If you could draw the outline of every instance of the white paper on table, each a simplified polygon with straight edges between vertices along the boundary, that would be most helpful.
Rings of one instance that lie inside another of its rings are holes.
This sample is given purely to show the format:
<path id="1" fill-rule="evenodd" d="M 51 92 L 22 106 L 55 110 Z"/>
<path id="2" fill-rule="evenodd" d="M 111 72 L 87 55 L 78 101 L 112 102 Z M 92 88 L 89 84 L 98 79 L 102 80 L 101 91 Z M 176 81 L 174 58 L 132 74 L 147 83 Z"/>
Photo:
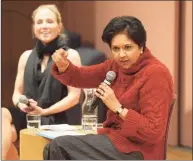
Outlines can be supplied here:
<path id="1" fill-rule="evenodd" d="M 79 132 L 73 131 L 53 131 L 47 130 L 43 130 L 39 132 L 35 135 L 37 135 L 51 139 L 53 139 L 60 136 L 71 135 L 75 136 L 76 135 L 86 135 L 84 134 Z"/>
<path id="2" fill-rule="evenodd" d="M 71 126 L 67 124 L 58 124 L 56 125 L 41 125 L 40 128 L 41 130 L 45 130 L 60 131 L 70 131 L 82 129 L 79 127 Z"/>

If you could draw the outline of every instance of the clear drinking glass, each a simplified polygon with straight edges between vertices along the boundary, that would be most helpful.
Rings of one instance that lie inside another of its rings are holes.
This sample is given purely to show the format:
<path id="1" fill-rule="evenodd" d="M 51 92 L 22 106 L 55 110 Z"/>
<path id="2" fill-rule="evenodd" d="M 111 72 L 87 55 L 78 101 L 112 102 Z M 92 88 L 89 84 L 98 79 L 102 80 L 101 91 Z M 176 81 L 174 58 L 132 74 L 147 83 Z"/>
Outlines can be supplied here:
<path id="1" fill-rule="evenodd" d="M 88 111 L 89 108 L 91 104 L 94 97 L 94 89 L 84 89 L 85 95 L 85 100 L 82 106 L 82 126 L 83 130 L 87 133 L 92 132 L 96 132 L 97 130 L 98 117 L 97 114 L 98 111 L 97 106 L 94 111 Z"/>
<path id="2" fill-rule="evenodd" d="M 26 116 L 27 124 L 27 128 L 35 128 L 39 129 L 41 124 L 41 117 L 42 116 L 38 115 L 27 114 Z"/>
<path id="3" fill-rule="evenodd" d="M 92 131 L 95 132 L 97 131 L 97 122 L 98 120 L 96 115 L 83 115 L 82 118 L 82 123 L 83 131 L 84 129 L 86 133 L 87 132 L 91 131 L 92 133 Z"/>

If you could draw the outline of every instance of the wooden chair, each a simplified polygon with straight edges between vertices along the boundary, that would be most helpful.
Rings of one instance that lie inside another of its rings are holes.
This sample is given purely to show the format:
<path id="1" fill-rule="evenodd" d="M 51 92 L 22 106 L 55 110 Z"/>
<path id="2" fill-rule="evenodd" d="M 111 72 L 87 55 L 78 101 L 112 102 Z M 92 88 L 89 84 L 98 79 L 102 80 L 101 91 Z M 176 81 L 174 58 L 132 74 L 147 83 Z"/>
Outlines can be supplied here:
<path id="1" fill-rule="evenodd" d="M 169 128 L 170 123 L 173 110 L 177 97 L 177 93 L 176 95 L 175 93 L 174 98 L 172 102 L 171 106 L 169 110 L 167 123 L 165 136 L 164 151 L 164 160 L 166 160 L 167 154 L 167 146 L 168 146 L 167 142 L 168 138 Z"/>

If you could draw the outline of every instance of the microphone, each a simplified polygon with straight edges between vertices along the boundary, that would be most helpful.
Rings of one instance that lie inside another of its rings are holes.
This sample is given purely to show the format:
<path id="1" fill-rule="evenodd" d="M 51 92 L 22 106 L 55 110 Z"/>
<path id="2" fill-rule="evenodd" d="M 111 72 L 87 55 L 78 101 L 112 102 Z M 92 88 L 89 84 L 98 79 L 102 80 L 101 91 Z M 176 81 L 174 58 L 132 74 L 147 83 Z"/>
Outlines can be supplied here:
<path id="1" fill-rule="evenodd" d="M 30 106 L 30 102 L 29 101 L 25 95 L 21 95 L 19 98 L 19 102 L 27 105 L 28 106 Z"/>
<path id="2" fill-rule="evenodd" d="M 112 82 L 116 77 L 116 73 L 113 71 L 108 71 L 106 75 L 106 78 L 103 82 L 109 86 L 110 86 Z M 88 112 L 90 112 L 94 111 L 96 107 L 99 103 L 101 100 L 101 99 L 96 96 L 93 98 L 93 100 L 88 110 Z"/>

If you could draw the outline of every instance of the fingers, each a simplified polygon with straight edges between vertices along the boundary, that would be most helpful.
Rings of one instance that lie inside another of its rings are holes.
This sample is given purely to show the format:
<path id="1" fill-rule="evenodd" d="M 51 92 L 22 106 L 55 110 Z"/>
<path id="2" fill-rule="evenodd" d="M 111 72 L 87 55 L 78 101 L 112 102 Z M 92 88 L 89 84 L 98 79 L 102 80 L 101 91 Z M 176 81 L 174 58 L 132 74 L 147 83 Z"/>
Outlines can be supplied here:
<path id="1" fill-rule="evenodd" d="M 96 94 L 97 93 L 102 96 L 104 96 L 105 91 L 99 88 L 96 90 Z"/>
<path id="2" fill-rule="evenodd" d="M 95 95 L 102 100 L 103 100 L 103 96 L 97 92 L 95 92 Z"/>
<path id="3" fill-rule="evenodd" d="M 37 112 L 35 111 L 28 111 L 28 114 L 35 115 L 33 114 L 37 114 Z"/>
<path id="4" fill-rule="evenodd" d="M 103 89 L 99 87 L 98 90 L 97 88 L 95 92 L 94 92 L 96 96 L 102 99 L 103 101 L 108 94 L 104 91 L 106 90 L 103 90 Z"/>
<path id="5" fill-rule="evenodd" d="M 28 107 L 30 108 L 26 108 L 25 111 L 28 113 L 34 110 L 32 109 L 34 108 Z"/>
<path id="6" fill-rule="evenodd" d="M 58 58 L 54 53 L 52 56 L 52 60 L 56 63 L 58 62 Z"/>
<path id="7" fill-rule="evenodd" d="M 59 73 L 60 73 L 64 72 L 67 68 L 69 64 L 69 61 L 67 59 L 68 54 L 65 50 L 61 49 L 56 50 L 53 54 L 52 57 L 52 58 L 56 65 L 58 69 Z"/>
<path id="8" fill-rule="evenodd" d="M 107 84 L 103 83 L 100 84 L 98 89 L 100 89 L 105 92 L 107 92 L 111 90 L 111 89 Z"/>
<path id="9" fill-rule="evenodd" d="M 56 61 L 60 60 L 64 59 L 62 60 L 67 59 L 68 53 L 63 49 L 59 49 L 55 51 L 52 56 L 53 60 L 57 60 Z"/>
<path id="10" fill-rule="evenodd" d="M 37 102 L 36 101 L 32 99 L 28 99 L 28 100 L 30 103 L 31 104 L 32 103 L 37 104 Z"/>
<path id="11" fill-rule="evenodd" d="M 60 56 L 56 54 L 58 53 L 54 53 L 52 56 L 53 61 L 57 64 L 61 62 L 59 61 L 62 61 L 64 59 Z"/>
<path id="12" fill-rule="evenodd" d="M 20 110 L 26 113 L 27 113 L 32 110 L 30 107 L 22 107 L 24 108 L 20 108 Z"/>
<path id="13" fill-rule="evenodd" d="M 37 110 L 38 108 L 37 103 L 31 103 L 29 108 L 27 109 L 32 110 Z"/>
<path id="14" fill-rule="evenodd" d="M 20 110 L 26 113 L 27 112 L 26 109 L 24 109 L 20 108 Z"/>
<path id="15" fill-rule="evenodd" d="M 59 48 L 61 49 L 56 50 L 56 54 L 61 56 L 63 58 L 67 58 L 68 54 L 67 51 L 63 50 L 65 49 Z"/>

